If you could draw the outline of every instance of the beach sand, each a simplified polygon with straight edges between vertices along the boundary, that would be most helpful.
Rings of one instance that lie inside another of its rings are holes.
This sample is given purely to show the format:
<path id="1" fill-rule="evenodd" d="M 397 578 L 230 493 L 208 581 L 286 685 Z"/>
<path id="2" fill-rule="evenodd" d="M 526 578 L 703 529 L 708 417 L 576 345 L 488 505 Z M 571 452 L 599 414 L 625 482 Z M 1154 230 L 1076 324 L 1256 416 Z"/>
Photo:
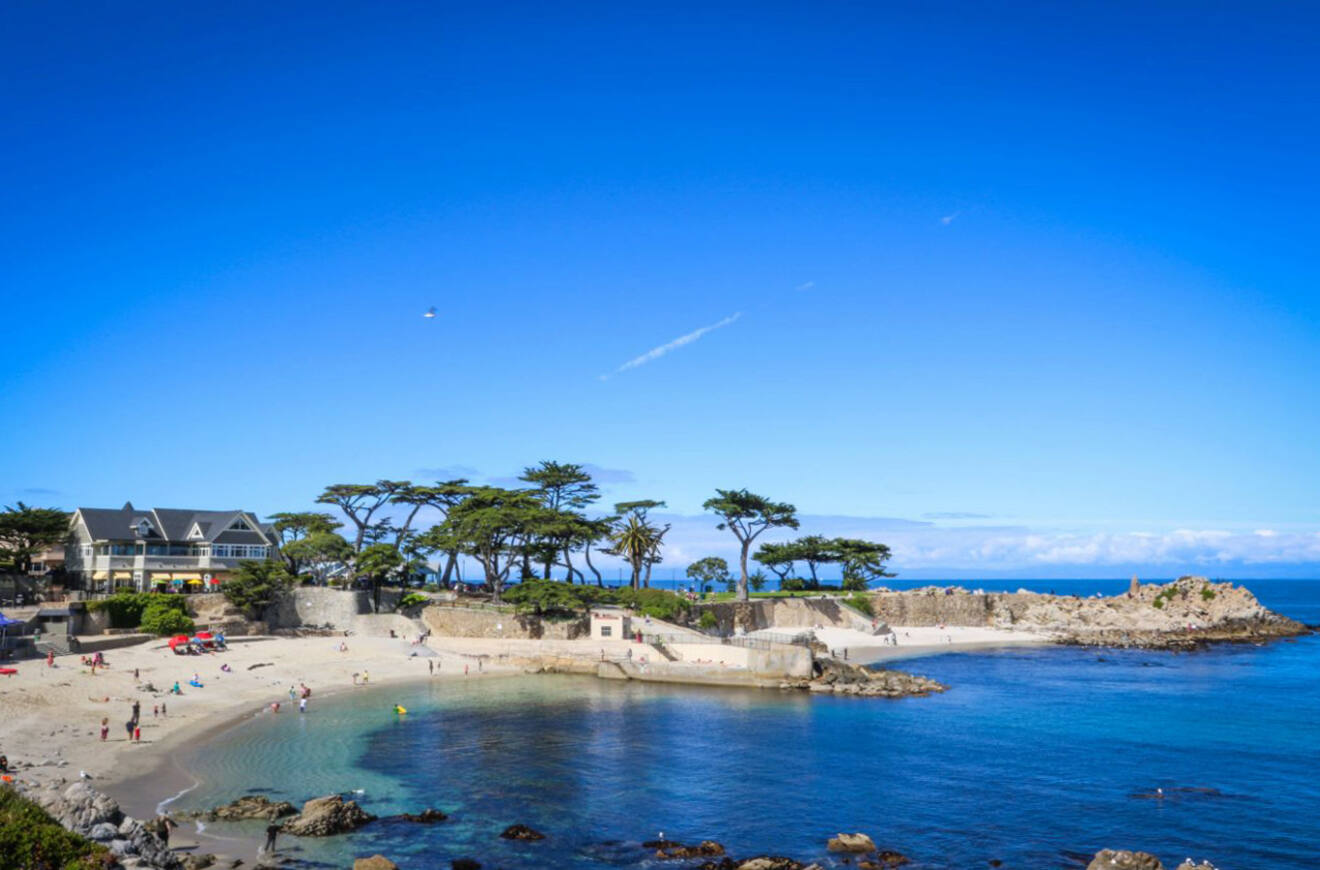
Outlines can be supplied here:
<path id="1" fill-rule="evenodd" d="M 1036 632 L 986 627 L 948 626 L 941 628 L 930 626 L 892 626 L 896 645 L 888 645 L 889 635 L 873 635 L 852 629 L 832 627 L 810 629 L 819 640 L 840 656 L 846 653 L 849 660 L 860 662 L 894 661 L 953 652 L 961 652 L 1012 646 L 1041 645 L 1053 642 L 1051 635 Z M 762 633 L 783 634 L 783 628 L 766 630 Z M 762 632 L 752 632 L 753 637 Z"/>

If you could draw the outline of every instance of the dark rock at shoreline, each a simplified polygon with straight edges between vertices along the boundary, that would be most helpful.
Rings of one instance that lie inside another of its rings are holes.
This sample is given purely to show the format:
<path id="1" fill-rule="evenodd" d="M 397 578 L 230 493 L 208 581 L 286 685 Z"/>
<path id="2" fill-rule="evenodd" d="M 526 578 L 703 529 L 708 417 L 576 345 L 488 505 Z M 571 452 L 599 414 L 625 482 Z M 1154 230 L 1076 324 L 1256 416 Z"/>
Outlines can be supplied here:
<path id="1" fill-rule="evenodd" d="M 655 857 L 662 859 L 687 859 L 722 856 L 726 853 L 723 844 L 710 840 L 704 840 L 696 845 L 687 845 L 674 841 L 665 841 L 649 841 L 642 844 L 644 848 L 655 850 Z"/>
<path id="2" fill-rule="evenodd" d="M 297 814 L 297 809 L 292 803 L 285 801 L 272 802 L 269 798 L 259 795 L 247 795 L 238 798 L 228 804 L 195 813 L 179 813 L 179 818 L 199 818 L 205 821 L 234 821 L 275 819 Z"/>
<path id="3" fill-rule="evenodd" d="M 499 836 L 504 839 L 528 841 L 533 841 L 545 839 L 545 835 L 523 824 L 514 824 L 505 829 Z"/>
<path id="4" fill-rule="evenodd" d="M 479 862 L 468 858 L 459 858 L 451 860 L 451 866 L 452 870 L 481 870 L 482 866 Z"/>
<path id="5" fill-rule="evenodd" d="M 795 684 L 781 684 L 785 688 L 805 688 L 814 693 L 897 698 L 897 697 L 922 696 L 946 691 L 948 687 L 934 680 L 900 671 L 884 669 L 875 669 L 848 663 L 836 658 L 817 658 L 815 665 L 817 674 L 809 681 Z"/>
<path id="6" fill-rule="evenodd" d="M 449 817 L 444 813 L 436 809 L 428 808 L 417 814 L 406 813 L 393 817 L 405 821 L 417 823 L 430 824 L 445 821 Z"/>
<path id="7" fill-rule="evenodd" d="M 281 828 L 284 833 L 299 836 L 329 836 L 354 830 L 376 819 L 376 817 L 362 809 L 355 801 L 344 801 L 340 794 L 308 800 L 299 814 L 287 820 Z"/>
<path id="8" fill-rule="evenodd" d="M 138 865 L 163 870 L 182 870 L 183 862 L 142 822 L 124 814 L 115 800 L 80 781 L 67 786 L 63 791 L 54 786 L 31 790 L 19 789 L 21 794 L 41 807 L 65 828 L 90 839 L 104 841 L 116 856 L 137 861 Z"/>
<path id="9" fill-rule="evenodd" d="M 910 859 L 906 856 L 894 850 L 880 850 L 872 861 L 861 863 L 858 865 L 865 868 L 868 863 L 870 866 L 879 868 L 884 867 L 891 868 L 910 863 Z M 991 862 L 993 866 L 999 866 L 995 862 Z"/>

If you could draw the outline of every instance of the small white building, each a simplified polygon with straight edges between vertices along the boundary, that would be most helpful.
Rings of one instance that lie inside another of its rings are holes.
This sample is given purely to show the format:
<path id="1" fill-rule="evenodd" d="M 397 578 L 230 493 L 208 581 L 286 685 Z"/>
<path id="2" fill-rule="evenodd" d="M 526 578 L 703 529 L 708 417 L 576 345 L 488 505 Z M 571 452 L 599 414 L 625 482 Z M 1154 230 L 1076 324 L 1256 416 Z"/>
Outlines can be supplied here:
<path id="1" fill-rule="evenodd" d="M 627 611 L 616 607 L 597 607 L 592 609 L 590 619 L 590 633 L 592 639 L 616 640 L 629 638 L 631 631 L 631 621 Z"/>

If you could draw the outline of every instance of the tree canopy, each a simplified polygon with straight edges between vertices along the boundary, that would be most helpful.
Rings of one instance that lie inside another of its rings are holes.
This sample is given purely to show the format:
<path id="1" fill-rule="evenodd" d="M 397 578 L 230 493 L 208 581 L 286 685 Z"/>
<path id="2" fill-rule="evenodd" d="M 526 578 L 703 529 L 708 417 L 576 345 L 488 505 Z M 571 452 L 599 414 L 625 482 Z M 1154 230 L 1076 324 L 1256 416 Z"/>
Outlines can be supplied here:
<path id="1" fill-rule="evenodd" d="M 70 514 L 59 509 L 31 507 L 20 501 L 14 506 L 7 506 L 0 514 L 0 569 L 27 575 L 31 570 L 33 556 L 63 541 L 68 536 Z"/>
<path id="2" fill-rule="evenodd" d="M 686 571 L 686 576 L 696 582 L 699 593 L 703 595 L 709 591 L 712 584 L 732 586 L 732 580 L 727 562 L 723 558 L 711 556 L 703 558 L 689 565 Z"/>
<path id="3" fill-rule="evenodd" d="M 750 547 L 757 537 L 769 528 L 780 527 L 799 528 L 799 522 L 796 516 L 796 509 L 792 504 L 775 502 L 763 496 L 752 493 L 745 489 L 728 490 L 716 488 L 716 496 L 703 502 L 703 508 L 720 516 L 722 521 L 716 526 L 721 530 L 730 530 L 740 543 L 740 575 L 737 586 L 737 599 L 743 601 L 749 600 L 748 581 L 749 577 L 747 564 Z"/>

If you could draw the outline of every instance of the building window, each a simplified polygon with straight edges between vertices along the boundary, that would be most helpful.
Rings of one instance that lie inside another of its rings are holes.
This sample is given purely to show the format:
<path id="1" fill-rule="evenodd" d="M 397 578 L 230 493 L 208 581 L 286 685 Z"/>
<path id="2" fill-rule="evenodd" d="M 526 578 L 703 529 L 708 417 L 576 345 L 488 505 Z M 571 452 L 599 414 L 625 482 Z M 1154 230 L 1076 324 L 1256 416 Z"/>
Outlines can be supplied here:
<path id="1" fill-rule="evenodd" d="M 233 522 L 229 528 L 230 530 L 243 531 L 252 531 L 250 526 L 241 516 Z"/>
<path id="2" fill-rule="evenodd" d="M 601 626 L 600 631 L 601 637 L 612 637 L 612 626 Z"/>

